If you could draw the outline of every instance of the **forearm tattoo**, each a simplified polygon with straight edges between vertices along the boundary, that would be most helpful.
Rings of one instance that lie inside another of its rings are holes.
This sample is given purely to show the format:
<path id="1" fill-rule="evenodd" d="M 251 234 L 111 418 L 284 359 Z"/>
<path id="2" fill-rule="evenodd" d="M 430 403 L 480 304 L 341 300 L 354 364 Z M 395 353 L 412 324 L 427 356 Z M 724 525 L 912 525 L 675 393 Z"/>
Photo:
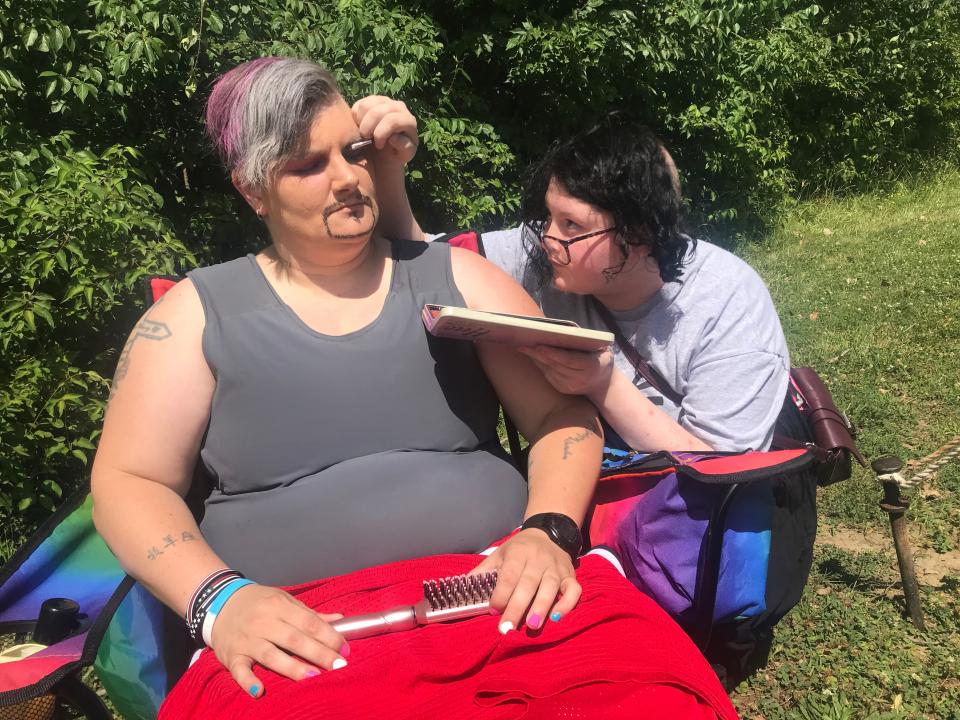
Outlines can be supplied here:
<path id="1" fill-rule="evenodd" d="M 178 537 L 173 534 L 165 535 L 159 545 L 154 545 L 149 548 L 146 555 L 148 560 L 156 560 L 159 556 L 163 555 L 165 551 L 173 549 L 179 543 L 191 542 L 196 540 L 196 536 L 191 531 L 183 531 Z"/>
<path id="2" fill-rule="evenodd" d="M 118 362 L 117 368 L 111 388 L 109 399 L 113 397 L 120 382 L 126 377 L 129 367 L 131 350 L 136 341 L 141 338 L 154 341 L 163 341 L 173 334 L 167 324 L 150 319 L 150 315 L 163 299 L 162 296 L 151 308 L 136 326 L 122 349 Z"/>
<path id="3" fill-rule="evenodd" d="M 592 433 L 589 429 L 585 429 L 580 433 L 569 436 L 563 440 L 563 452 L 562 459 L 565 460 L 571 455 L 573 446 L 587 439 Z"/>

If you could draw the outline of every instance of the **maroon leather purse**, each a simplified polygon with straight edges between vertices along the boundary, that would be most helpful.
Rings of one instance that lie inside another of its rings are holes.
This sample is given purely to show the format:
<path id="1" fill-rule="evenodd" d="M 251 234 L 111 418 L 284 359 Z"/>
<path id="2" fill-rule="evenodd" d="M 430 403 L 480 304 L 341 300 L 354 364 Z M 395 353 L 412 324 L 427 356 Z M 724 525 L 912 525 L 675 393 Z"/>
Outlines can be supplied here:
<path id="1" fill-rule="evenodd" d="M 852 470 L 851 457 L 855 458 L 860 465 L 865 467 L 867 462 L 855 443 L 855 428 L 844 413 L 837 408 L 829 390 L 816 371 L 808 366 L 791 368 L 788 397 L 803 418 L 812 438 L 812 443 L 778 435 L 774 435 L 773 448 L 788 448 L 805 446 L 813 452 L 821 464 L 818 474 L 818 485 L 827 485 L 850 477 Z"/>

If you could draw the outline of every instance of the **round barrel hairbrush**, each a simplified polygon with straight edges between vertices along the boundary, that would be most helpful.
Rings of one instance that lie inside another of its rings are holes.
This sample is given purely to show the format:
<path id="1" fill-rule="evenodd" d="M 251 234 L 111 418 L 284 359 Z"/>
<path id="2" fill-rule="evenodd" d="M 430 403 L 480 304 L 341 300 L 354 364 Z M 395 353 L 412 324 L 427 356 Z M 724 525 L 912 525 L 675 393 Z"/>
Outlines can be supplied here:
<path id="1" fill-rule="evenodd" d="M 387 610 L 343 618 L 332 623 L 333 627 L 348 640 L 411 629 L 418 626 L 479 616 L 489 612 L 489 601 L 497 580 L 497 573 L 495 571 L 474 575 L 462 575 L 423 581 L 424 598 L 413 605 L 398 606 Z"/>

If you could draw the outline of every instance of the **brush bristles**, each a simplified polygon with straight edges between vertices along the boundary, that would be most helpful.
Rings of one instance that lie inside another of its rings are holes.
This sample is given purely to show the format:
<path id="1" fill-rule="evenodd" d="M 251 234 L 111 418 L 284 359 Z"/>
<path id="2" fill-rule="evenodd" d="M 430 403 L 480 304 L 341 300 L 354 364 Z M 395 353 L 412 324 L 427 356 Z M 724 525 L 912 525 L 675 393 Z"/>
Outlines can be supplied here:
<path id="1" fill-rule="evenodd" d="M 476 604 L 488 601 L 492 595 L 497 579 L 497 573 L 494 571 L 476 575 L 462 575 L 433 580 L 427 580 L 423 581 L 424 596 L 432 610 L 440 610 Z"/>

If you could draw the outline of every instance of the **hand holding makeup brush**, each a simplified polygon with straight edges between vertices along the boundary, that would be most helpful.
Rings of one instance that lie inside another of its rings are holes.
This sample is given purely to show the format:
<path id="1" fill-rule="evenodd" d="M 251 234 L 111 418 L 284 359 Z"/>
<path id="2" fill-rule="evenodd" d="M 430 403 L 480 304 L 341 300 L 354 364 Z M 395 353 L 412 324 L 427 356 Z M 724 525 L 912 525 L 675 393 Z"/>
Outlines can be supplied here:
<path id="1" fill-rule="evenodd" d="M 371 95 L 355 102 L 352 107 L 353 116 L 364 138 L 372 138 L 379 152 L 380 159 L 405 165 L 415 157 L 418 144 L 417 121 L 403 102 L 379 95 Z"/>
<path id="2" fill-rule="evenodd" d="M 414 158 L 418 144 L 417 121 L 403 102 L 379 95 L 373 95 L 360 99 L 352 105 L 352 113 L 362 138 L 372 140 L 377 150 L 370 155 L 374 166 L 378 200 L 381 212 L 381 220 L 377 230 L 386 237 L 413 239 L 423 239 L 423 234 L 410 208 L 405 185 L 405 165 Z"/>

